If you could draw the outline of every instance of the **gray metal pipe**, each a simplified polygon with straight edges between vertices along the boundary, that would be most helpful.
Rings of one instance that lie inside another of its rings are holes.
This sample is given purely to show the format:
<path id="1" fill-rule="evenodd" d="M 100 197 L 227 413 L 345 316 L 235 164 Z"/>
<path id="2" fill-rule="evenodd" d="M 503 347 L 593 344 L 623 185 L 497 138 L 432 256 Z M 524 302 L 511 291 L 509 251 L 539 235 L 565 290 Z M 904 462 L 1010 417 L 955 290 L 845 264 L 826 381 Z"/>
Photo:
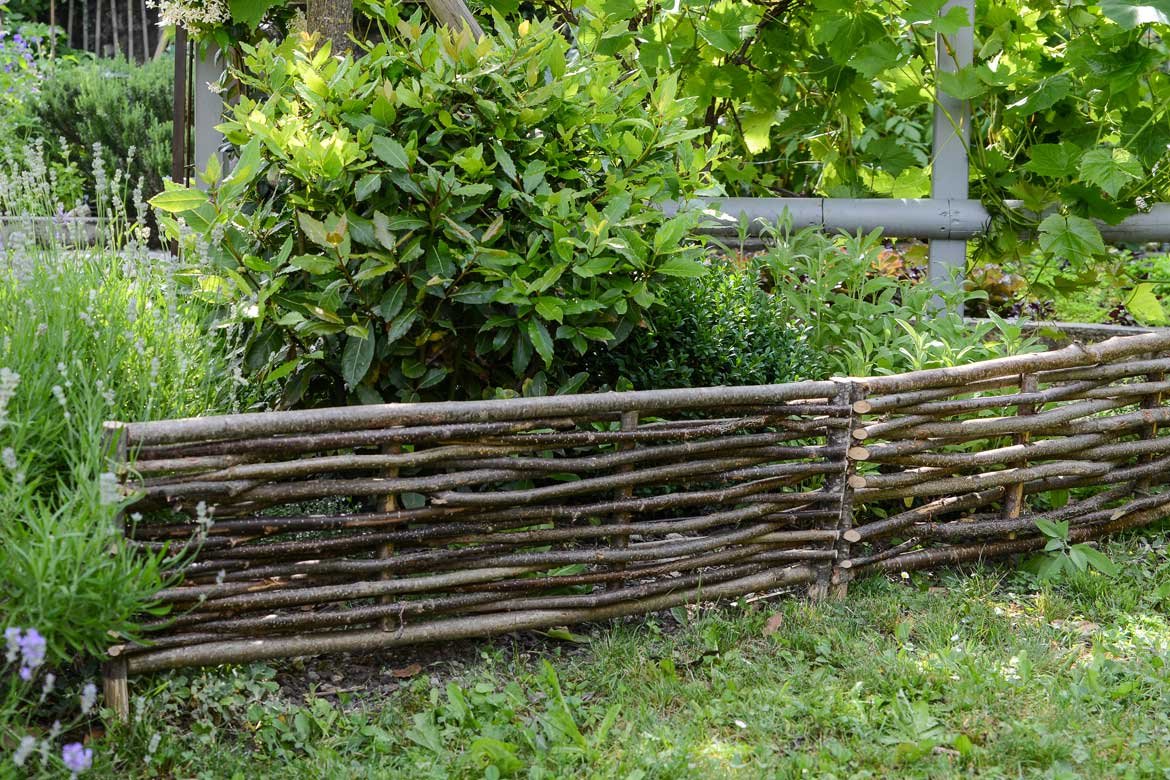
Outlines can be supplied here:
<path id="1" fill-rule="evenodd" d="M 793 228 L 818 227 L 830 233 L 881 230 L 888 237 L 955 240 L 966 240 L 982 236 L 990 222 L 991 216 L 980 201 L 968 199 L 895 199 L 792 198 L 722 198 L 702 201 L 707 221 L 701 232 L 720 237 L 732 237 L 739 234 L 741 225 L 746 223 L 747 235 L 758 236 L 778 224 L 787 210 Z M 1170 242 L 1170 203 L 1160 203 L 1143 213 L 1131 216 L 1115 226 L 1097 220 L 1097 225 L 1107 243 Z M 1021 207 L 1019 202 L 1008 202 L 1009 207 Z"/>

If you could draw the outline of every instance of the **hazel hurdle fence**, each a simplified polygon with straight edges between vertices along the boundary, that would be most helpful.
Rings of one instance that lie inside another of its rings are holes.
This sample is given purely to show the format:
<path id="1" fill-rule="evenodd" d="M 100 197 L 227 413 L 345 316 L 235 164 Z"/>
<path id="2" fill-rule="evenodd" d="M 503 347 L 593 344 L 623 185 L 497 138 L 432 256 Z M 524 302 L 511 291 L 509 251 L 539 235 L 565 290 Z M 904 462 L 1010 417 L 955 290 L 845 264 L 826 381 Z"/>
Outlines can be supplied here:
<path id="1" fill-rule="evenodd" d="M 1170 437 L 1162 433 L 1169 416 L 1170 332 L 1113 338 L 1094 344 L 906 374 L 762 386 L 696 388 L 478 401 L 382 405 L 247 414 L 142 423 L 107 423 L 111 462 L 124 492 L 136 498 L 123 517 L 130 544 L 145 551 L 166 550 L 175 582 L 156 596 L 171 612 L 146 624 L 150 641 L 111 646 L 105 668 L 107 700 L 124 715 L 128 709 L 127 677 L 165 669 L 337 652 L 354 652 L 594 621 L 799 586 L 814 598 L 847 597 L 848 582 L 864 574 L 905 571 L 1039 551 L 1047 542 L 1036 520 L 1068 521 L 1073 544 L 1148 525 L 1170 516 Z"/>

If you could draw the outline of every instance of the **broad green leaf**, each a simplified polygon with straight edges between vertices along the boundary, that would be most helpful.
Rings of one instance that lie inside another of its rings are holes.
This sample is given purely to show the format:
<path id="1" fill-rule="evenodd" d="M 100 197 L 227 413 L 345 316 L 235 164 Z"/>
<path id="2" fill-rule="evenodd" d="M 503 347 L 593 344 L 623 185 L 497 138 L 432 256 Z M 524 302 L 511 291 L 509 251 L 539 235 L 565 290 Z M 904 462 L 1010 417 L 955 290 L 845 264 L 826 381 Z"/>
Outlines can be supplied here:
<path id="1" fill-rule="evenodd" d="M 562 322 L 564 317 L 564 312 L 558 299 L 546 296 L 543 296 L 536 299 L 535 307 L 538 314 L 542 317 L 547 320 L 558 322 Z"/>
<path id="2" fill-rule="evenodd" d="M 228 8 L 232 21 L 245 25 L 252 30 L 256 29 L 269 9 L 284 4 L 284 0 L 228 0 Z"/>
<path id="3" fill-rule="evenodd" d="M 405 283 L 399 282 L 389 289 L 384 295 L 378 307 L 378 313 L 388 322 L 394 319 L 402 309 L 406 299 L 407 291 Z"/>
<path id="4" fill-rule="evenodd" d="M 741 119 L 740 125 L 743 132 L 743 138 L 749 152 L 757 154 L 769 148 L 771 129 L 775 123 L 776 117 L 774 113 L 767 113 L 745 112 Z"/>
<path id="5" fill-rule="evenodd" d="M 1109 576 L 1115 576 L 1121 572 L 1118 566 L 1103 553 L 1097 549 L 1087 544 L 1074 544 L 1070 550 L 1070 554 L 1078 554 L 1093 568 Z"/>
<path id="6" fill-rule="evenodd" d="M 653 240 L 653 246 L 656 253 L 668 252 L 674 249 L 689 231 L 692 221 L 688 214 L 667 220 L 656 230 Z"/>
<path id="7" fill-rule="evenodd" d="M 371 138 L 371 147 L 378 158 L 393 168 L 406 171 L 409 167 L 409 157 L 405 148 L 397 141 L 388 137 L 378 135 Z"/>
<path id="8" fill-rule="evenodd" d="M 1040 531 L 1045 535 L 1053 539 L 1063 539 L 1067 538 L 1067 527 L 1045 518 L 1038 518 L 1035 522 Z"/>
<path id="9" fill-rule="evenodd" d="M 1155 294 L 1155 284 L 1150 282 L 1144 282 L 1136 285 L 1134 289 L 1125 302 L 1126 309 L 1143 325 L 1154 326 L 1160 326 L 1168 324 L 1166 312 L 1161 302 Z"/>
<path id="10" fill-rule="evenodd" d="M 1039 243 L 1043 251 L 1061 260 L 1080 260 L 1104 253 L 1106 249 L 1100 231 L 1090 220 L 1079 217 L 1053 214 L 1043 220 L 1039 227 Z"/>
<path id="11" fill-rule="evenodd" d="M 1103 14 L 1111 20 L 1127 29 L 1132 29 L 1145 24 L 1153 24 L 1170 25 L 1170 0 L 1100 0 L 1099 5 Z"/>
<path id="12" fill-rule="evenodd" d="M 969 66 L 954 72 L 938 72 L 936 76 L 940 90 L 951 96 L 960 100 L 969 100 L 980 96 L 988 92 L 988 86 L 980 79 L 977 67 Z"/>
<path id="13" fill-rule="evenodd" d="M 329 258 L 316 255 L 300 255 L 292 258 L 289 262 L 291 266 L 315 275 L 323 274 L 337 269 L 337 262 Z"/>
<path id="14" fill-rule="evenodd" d="M 359 203 L 378 191 L 381 185 L 381 178 L 378 174 L 370 173 L 360 178 L 355 186 L 355 198 Z"/>
<path id="15" fill-rule="evenodd" d="M 198 208 L 208 202 L 207 193 L 197 189 L 179 187 L 181 188 L 169 189 L 157 195 L 149 201 L 150 205 L 164 212 L 178 214 Z"/>
<path id="16" fill-rule="evenodd" d="M 915 166 L 920 162 L 908 146 L 896 138 L 887 136 L 869 145 L 866 150 L 867 154 L 872 155 L 880 167 L 889 172 L 892 176 L 897 177 L 905 170 Z"/>
<path id="17" fill-rule="evenodd" d="M 672 257 L 655 269 L 656 273 L 674 277 L 693 278 L 703 276 L 708 270 L 704 265 L 696 260 L 682 257 Z"/>
<path id="18" fill-rule="evenodd" d="M 1051 178 L 1061 178 L 1073 175 L 1077 169 L 1078 158 L 1081 152 L 1080 148 L 1070 142 L 1062 142 L 1058 144 L 1036 144 L 1029 148 L 1030 161 L 1023 167 L 1039 175 Z"/>
<path id="19" fill-rule="evenodd" d="M 1141 178 L 1144 173 L 1141 164 L 1128 150 L 1117 148 L 1096 148 L 1085 152 L 1080 161 L 1079 170 L 1080 176 L 1086 181 L 1099 187 L 1112 197 L 1116 197 L 1120 190 L 1128 184 Z"/>
<path id="20" fill-rule="evenodd" d="M 532 319 L 527 322 L 527 333 L 533 346 L 544 362 L 545 366 L 550 367 L 553 361 L 553 340 L 546 327 L 540 320 Z"/>
<path id="21" fill-rule="evenodd" d="M 306 213 L 302 212 L 298 214 L 298 221 L 307 238 L 314 243 L 323 248 L 329 249 L 333 247 L 328 239 L 325 224 Z"/>
<path id="22" fill-rule="evenodd" d="M 409 331 L 418 317 L 418 313 L 412 310 L 404 312 L 394 319 L 387 331 L 387 342 L 393 343 L 404 337 Z"/>

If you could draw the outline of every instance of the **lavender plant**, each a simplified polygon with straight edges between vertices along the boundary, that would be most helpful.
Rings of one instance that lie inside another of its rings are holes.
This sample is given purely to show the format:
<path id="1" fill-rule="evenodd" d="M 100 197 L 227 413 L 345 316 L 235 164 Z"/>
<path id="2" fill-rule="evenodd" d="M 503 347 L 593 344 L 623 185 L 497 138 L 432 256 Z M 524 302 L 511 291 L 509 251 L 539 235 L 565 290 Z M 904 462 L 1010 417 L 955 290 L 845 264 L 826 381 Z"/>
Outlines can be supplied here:
<path id="1" fill-rule="evenodd" d="M 189 293 L 186 280 L 169 257 L 150 253 L 145 246 L 146 226 L 125 217 L 114 200 L 110 229 L 96 248 L 60 242 L 56 233 L 10 231 L 0 252 L 0 599 L 6 619 L 18 625 L 35 625 L 48 642 L 49 661 L 62 661 L 81 651 L 104 652 L 111 633 L 137 637 L 136 621 L 166 578 L 163 570 L 174 565 L 164 554 L 132 554 L 115 517 L 124 504 L 108 472 L 101 439 L 103 420 L 136 420 L 230 410 L 248 398 L 247 389 L 229 380 L 240 357 L 208 318 L 208 311 Z M 52 215 L 52 186 L 36 177 L 0 177 L 0 206 L 26 193 L 26 215 Z M 124 175 L 108 175 L 106 187 L 126 186 Z"/>
<path id="2" fill-rule="evenodd" d="M 61 777 L 64 770 L 74 779 L 92 767 L 95 751 L 81 742 L 62 736 L 74 734 L 94 710 L 98 697 L 97 687 L 91 682 L 84 683 L 79 692 L 62 695 L 56 675 L 49 671 L 45 662 L 48 654 L 47 639 L 35 628 L 9 626 L 4 630 L 5 656 L 0 668 L 0 778 L 19 777 Z M 66 722 L 53 716 L 67 699 L 72 716 Z"/>

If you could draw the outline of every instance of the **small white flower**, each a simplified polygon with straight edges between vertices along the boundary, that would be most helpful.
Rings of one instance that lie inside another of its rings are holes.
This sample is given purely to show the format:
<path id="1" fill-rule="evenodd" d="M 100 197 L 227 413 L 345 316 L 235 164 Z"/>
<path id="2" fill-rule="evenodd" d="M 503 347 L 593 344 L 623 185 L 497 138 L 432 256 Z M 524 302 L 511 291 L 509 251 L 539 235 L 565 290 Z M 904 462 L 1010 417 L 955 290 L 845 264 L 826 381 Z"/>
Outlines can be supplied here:
<path id="1" fill-rule="evenodd" d="M 36 747 L 37 741 L 33 736 L 26 736 L 21 739 L 18 747 L 12 756 L 13 762 L 19 767 L 23 766 Z"/>
<path id="2" fill-rule="evenodd" d="M 54 688 L 56 680 L 56 676 L 52 673 L 45 673 L 42 689 L 40 696 L 40 702 L 43 703 L 47 696 L 51 694 Z"/>
<path id="3" fill-rule="evenodd" d="M 14 472 L 20 467 L 13 447 L 5 447 L 0 453 L 0 461 L 7 470 Z"/>
<path id="4" fill-rule="evenodd" d="M 80 705 L 82 714 L 88 714 L 92 709 L 96 702 L 97 696 L 97 689 L 95 684 L 91 682 L 85 685 L 80 695 Z"/>

